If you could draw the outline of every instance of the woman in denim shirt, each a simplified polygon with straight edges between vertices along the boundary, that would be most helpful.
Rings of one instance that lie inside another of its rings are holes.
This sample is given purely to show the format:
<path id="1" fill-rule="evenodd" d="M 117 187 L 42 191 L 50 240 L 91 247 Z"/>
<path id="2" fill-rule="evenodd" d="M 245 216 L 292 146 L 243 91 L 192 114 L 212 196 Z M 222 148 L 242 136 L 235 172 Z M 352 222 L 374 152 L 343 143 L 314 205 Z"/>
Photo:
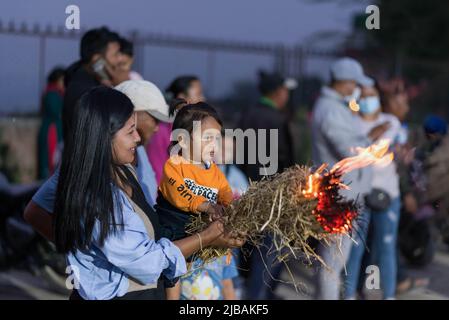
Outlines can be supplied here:
<path id="1" fill-rule="evenodd" d="M 173 242 L 164 238 L 156 215 L 148 204 L 129 164 L 133 162 L 135 155 L 135 150 L 140 138 L 136 131 L 136 119 L 131 101 L 125 95 L 114 89 L 103 87 L 96 87 L 82 96 L 72 116 L 73 130 L 67 136 L 60 170 L 54 207 L 54 238 L 58 250 L 66 254 L 73 286 L 72 299 L 164 299 L 164 286 L 186 272 L 185 257 L 189 256 L 202 247 L 209 245 L 229 247 L 241 245 L 241 241 L 228 235 L 223 235 L 221 222 L 215 221 L 201 233 Z"/>

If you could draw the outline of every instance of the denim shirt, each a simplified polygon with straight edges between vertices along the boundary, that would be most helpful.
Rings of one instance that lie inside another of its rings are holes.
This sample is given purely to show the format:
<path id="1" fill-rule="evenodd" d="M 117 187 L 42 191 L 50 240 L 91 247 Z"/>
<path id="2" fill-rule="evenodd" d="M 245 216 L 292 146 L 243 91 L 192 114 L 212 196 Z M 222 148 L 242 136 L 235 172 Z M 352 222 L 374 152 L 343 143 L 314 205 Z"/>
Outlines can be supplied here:
<path id="1" fill-rule="evenodd" d="M 142 189 L 144 193 L 146 199 L 148 203 L 152 206 L 154 206 L 157 195 L 158 186 L 155 173 L 149 160 L 145 149 L 143 146 L 139 146 L 136 148 L 137 158 L 137 163 L 136 172 Z"/>
<path id="2" fill-rule="evenodd" d="M 143 285 L 156 284 L 162 274 L 171 279 L 181 276 L 187 272 L 185 259 L 180 250 L 172 242 L 165 238 L 156 241 L 149 236 L 142 220 L 134 210 L 132 205 L 124 193 L 120 189 L 118 198 L 114 205 L 114 212 L 117 221 L 121 221 L 119 207 L 120 205 L 123 217 L 123 229 L 119 228 L 116 233 L 111 233 L 102 246 L 98 242 L 100 231 L 98 222 L 95 226 L 93 232 L 93 243 L 87 250 L 78 250 L 67 255 L 67 263 L 70 268 L 72 283 L 83 299 L 110 299 L 125 295 L 129 289 L 129 277 Z M 38 191 L 33 198 L 34 202 L 52 214 L 59 173 L 59 169 Z"/>

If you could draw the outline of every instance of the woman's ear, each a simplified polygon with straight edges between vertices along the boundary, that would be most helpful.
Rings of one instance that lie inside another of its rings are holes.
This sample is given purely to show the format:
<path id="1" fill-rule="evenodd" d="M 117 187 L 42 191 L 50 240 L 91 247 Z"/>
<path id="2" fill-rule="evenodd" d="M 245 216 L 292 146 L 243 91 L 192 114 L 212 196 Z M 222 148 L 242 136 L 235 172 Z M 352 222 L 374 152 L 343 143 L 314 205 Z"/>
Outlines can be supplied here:
<path id="1" fill-rule="evenodd" d="M 177 139 L 178 141 L 179 146 L 183 149 L 187 149 L 188 147 L 187 140 L 185 136 L 181 135 L 179 135 Z"/>

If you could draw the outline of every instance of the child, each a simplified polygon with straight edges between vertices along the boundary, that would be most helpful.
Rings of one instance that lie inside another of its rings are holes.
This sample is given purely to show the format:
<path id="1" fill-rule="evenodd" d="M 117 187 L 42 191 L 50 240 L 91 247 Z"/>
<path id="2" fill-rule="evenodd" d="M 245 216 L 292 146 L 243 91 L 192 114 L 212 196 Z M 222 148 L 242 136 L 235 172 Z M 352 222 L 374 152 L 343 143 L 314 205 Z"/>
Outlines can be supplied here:
<path id="1" fill-rule="evenodd" d="M 186 226 L 190 223 L 192 215 L 203 213 L 208 214 L 213 220 L 222 214 L 223 206 L 227 206 L 233 199 L 232 191 L 224 175 L 214 162 L 214 158 L 221 146 L 221 137 L 222 123 L 214 109 L 204 102 L 184 106 L 177 114 L 173 124 L 172 141 L 169 147 L 170 157 L 165 163 L 162 178 L 159 188 L 156 208 L 161 224 L 165 230 L 163 235 L 169 239 L 174 240 L 186 237 Z M 179 283 L 175 288 L 167 290 L 167 299 L 179 299 L 180 288 Z"/>
<path id="2" fill-rule="evenodd" d="M 190 272 L 185 276 L 181 277 L 181 300 L 236 300 L 237 298 L 236 292 L 234 288 L 233 279 L 238 278 L 238 272 L 237 267 L 233 258 L 231 259 L 229 265 L 226 261 L 226 256 L 216 259 L 204 265 L 200 259 L 194 261 Z"/>

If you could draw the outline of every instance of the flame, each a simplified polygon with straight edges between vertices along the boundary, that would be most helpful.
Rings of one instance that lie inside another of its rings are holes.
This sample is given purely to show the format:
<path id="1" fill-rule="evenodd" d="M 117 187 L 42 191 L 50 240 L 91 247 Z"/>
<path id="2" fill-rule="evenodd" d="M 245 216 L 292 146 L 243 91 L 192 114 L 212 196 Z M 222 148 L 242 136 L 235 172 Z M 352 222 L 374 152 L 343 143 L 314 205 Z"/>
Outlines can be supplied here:
<path id="1" fill-rule="evenodd" d="M 355 148 L 357 155 L 353 157 L 346 158 L 335 164 L 331 171 L 331 172 L 338 171 L 342 175 L 356 169 L 359 169 L 371 165 L 375 165 L 385 167 L 393 161 L 394 157 L 393 152 L 388 152 L 390 144 L 390 139 L 382 139 L 377 143 L 373 144 L 366 148 L 361 148 L 359 147 Z"/>
<path id="2" fill-rule="evenodd" d="M 352 221 L 357 217 L 358 213 L 355 207 L 350 205 L 348 202 L 344 203 L 338 193 L 338 189 L 350 189 L 341 182 L 339 173 L 333 172 L 328 172 L 321 174 L 328 165 L 324 164 L 312 174 L 308 175 L 306 187 L 302 192 L 305 198 L 310 199 L 317 199 L 317 204 L 313 213 L 324 230 L 329 233 L 340 234 L 348 234 L 352 229 Z"/>
<path id="3" fill-rule="evenodd" d="M 392 152 L 387 153 L 389 149 L 390 143 L 390 139 L 382 139 L 378 142 L 366 148 L 357 147 L 355 150 L 358 154 L 353 157 L 349 157 L 342 160 L 333 166 L 329 173 L 338 173 L 338 177 L 339 177 L 353 170 L 362 168 L 371 165 L 375 165 L 383 167 L 387 165 L 393 161 L 394 157 Z M 312 174 L 308 176 L 306 187 L 302 192 L 305 198 L 317 198 L 320 192 L 322 176 L 322 172 L 327 168 L 327 164 L 323 164 Z M 331 184 L 336 184 L 342 189 L 350 190 L 350 188 L 341 182 L 339 178 L 335 177 L 331 182 Z M 326 187 L 331 189 L 331 186 Z"/>
<path id="4" fill-rule="evenodd" d="M 342 234 L 352 231 L 352 222 L 358 215 L 357 208 L 355 202 L 345 201 L 339 194 L 339 190 L 344 189 L 349 189 L 349 187 L 341 182 L 341 176 L 353 170 L 365 167 L 370 165 L 387 166 L 393 159 L 393 153 L 389 152 L 390 140 L 384 139 L 366 148 L 355 148 L 357 155 L 352 157 L 346 158 L 337 163 L 331 170 L 323 174 L 323 171 L 327 168 L 327 164 L 323 164 L 313 173 L 308 176 L 306 185 L 302 192 L 303 196 L 308 199 L 317 199 L 317 205 L 313 213 L 320 224 L 326 232 Z"/>
<path id="5" fill-rule="evenodd" d="M 360 108 L 355 99 L 351 99 L 349 102 L 349 107 L 352 111 L 357 112 L 361 111 L 360 110 Z"/>
<path id="6" fill-rule="evenodd" d="M 302 190 L 302 192 L 305 198 L 316 198 L 319 196 L 321 184 L 322 175 L 321 174 L 327 166 L 327 164 L 322 164 L 315 172 L 315 173 L 309 175 L 307 181 L 306 189 Z"/>

